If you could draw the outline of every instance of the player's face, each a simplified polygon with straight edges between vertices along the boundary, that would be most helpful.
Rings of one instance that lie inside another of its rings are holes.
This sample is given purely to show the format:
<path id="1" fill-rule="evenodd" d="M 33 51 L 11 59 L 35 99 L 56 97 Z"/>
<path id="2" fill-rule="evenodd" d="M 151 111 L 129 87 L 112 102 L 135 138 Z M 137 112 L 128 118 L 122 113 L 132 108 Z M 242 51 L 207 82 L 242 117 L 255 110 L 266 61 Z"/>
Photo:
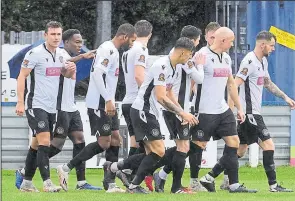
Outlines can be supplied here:
<path id="1" fill-rule="evenodd" d="M 272 41 L 266 41 L 263 46 L 263 55 L 267 57 L 275 50 L 275 41 L 273 37 L 271 40 Z"/>
<path id="2" fill-rule="evenodd" d="M 199 45 L 200 39 L 200 35 L 198 38 L 193 40 L 195 48 L 196 47 Z"/>
<path id="3" fill-rule="evenodd" d="M 183 65 L 187 63 L 190 58 L 191 60 L 192 56 L 192 51 L 185 49 L 184 48 L 180 56 L 179 61 L 180 59 L 179 63 L 183 64 Z"/>
<path id="4" fill-rule="evenodd" d="M 223 40 L 222 43 L 222 47 L 223 51 L 228 51 L 233 45 L 235 37 L 234 36 L 230 36 L 232 37 L 229 37 Z"/>
<path id="5" fill-rule="evenodd" d="M 57 48 L 60 44 L 62 37 L 62 28 L 48 28 L 48 32 L 44 34 L 46 42 L 51 46 Z"/>
<path id="6" fill-rule="evenodd" d="M 136 40 L 137 36 L 136 34 L 133 34 L 133 36 L 129 38 L 128 43 L 130 49 L 132 47 L 135 40 Z"/>
<path id="7" fill-rule="evenodd" d="M 67 45 L 72 54 L 77 55 L 80 53 L 83 43 L 82 36 L 79 34 L 74 34 L 71 38 L 70 40 L 66 41 L 66 44 L 64 45 Z"/>
<path id="8" fill-rule="evenodd" d="M 205 39 L 209 45 L 210 47 L 213 43 L 215 38 L 214 35 L 215 31 L 207 31 L 209 32 L 205 35 Z"/>

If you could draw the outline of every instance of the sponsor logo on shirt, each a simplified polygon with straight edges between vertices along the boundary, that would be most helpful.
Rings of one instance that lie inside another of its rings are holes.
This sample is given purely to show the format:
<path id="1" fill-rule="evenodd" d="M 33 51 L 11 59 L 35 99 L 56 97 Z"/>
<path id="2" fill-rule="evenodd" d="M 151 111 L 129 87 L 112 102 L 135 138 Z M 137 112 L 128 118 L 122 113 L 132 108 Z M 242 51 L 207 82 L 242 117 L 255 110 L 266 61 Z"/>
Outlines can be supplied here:
<path id="1" fill-rule="evenodd" d="M 258 77 L 257 81 L 257 85 L 264 85 L 264 77 Z"/>
<path id="2" fill-rule="evenodd" d="M 228 77 L 230 73 L 230 70 L 227 68 L 214 68 L 213 78 L 214 77 Z"/>
<path id="3" fill-rule="evenodd" d="M 145 63 L 145 55 L 140 55 L 140 58 L 137 60 L 140 62 Z"/>
<path id="4" fill-rule="evenodd" d="M 29 60 L 25 59 L 23 62 L 23 66 L 26 67 L 28 66 L 29 62 Z"/>
<path id="5" fill-rule="evenodd" d="M 247 76 L 248 72 L 248 68 L 243 68 L 241 72 L 240 73 L 245 76 Z"/>
<path id="6" fill-rule="evenodd" d="M 165 81 L 165 76 L 162 72 L 159 76 L 158 81 Z"/>
<path id="7" fill-rule="evenodd" d="M 109 60 L 108 59 L 104 59 L 101 64 L 106 67 L 108 66 Z"/>
<path id="8" fill-rule="evenodd" d="M 59 67 L 47 67 L 46 70 L 46 76 L 60 76 L 61 72 L 61 68 Z"/>
<path id="9" fill-rule="evenodd" d="M 63 62 L 63 56 L 60 56 L 59 59 L 62 64 Z"/>
<path id="10" fill-rule="evenodd" d="M 194 64 L 192 61 L 188 61 L 187 63 L 189 68 L 191 68 L 195 65 Z"/>

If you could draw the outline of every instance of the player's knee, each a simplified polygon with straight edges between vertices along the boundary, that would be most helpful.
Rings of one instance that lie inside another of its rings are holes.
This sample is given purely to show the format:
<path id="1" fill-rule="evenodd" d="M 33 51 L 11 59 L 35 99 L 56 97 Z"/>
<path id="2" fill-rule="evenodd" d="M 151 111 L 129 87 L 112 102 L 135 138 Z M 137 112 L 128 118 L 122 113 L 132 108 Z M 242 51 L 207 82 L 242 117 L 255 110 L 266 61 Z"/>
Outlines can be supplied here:
<path id="1" fill-rule="evenodd" d="M 76 131 L 71 133 L 72 137 L 72 142 L 75 144 L 85 143 L 85 140 L 84 135 L 82 131 Z"/>
<path id="2" fill-rule="evenodd" d="M 224 138 L 225 142 L 227 146 L 232 147 L 238 148 L 240 143 L 240 141 L 238 135 L 233 135 L 235 136 L 228 136 Z"/>
<path id="3" fill-rule="evenodd" d="M 204 150 L 206 148 L 207 142 L 203 141 L 205 142 L 197 141 L 195 141 L 193 142 Z"/>
<path id="4" fill-rule="evenodd" d="M 51 140 L 51 145 L 60 150 L 62 150 L 63 147 L 66 140 L 65 138 L 53 138 L 52 142 Z"/>
<path id="5" fill-rule="evenodd" d="M 272 150 L 274 151 L 275 150 L 275 146 L 272 139 L 271 138 L 267 140 L 260 143 L 260 145 L 263 150 L 263 151 Z"/>
<path id="6" fill-rule="evenodd" d="M 247 150 L 248 146 L 249 145 L 240 145 L 237 152 L 239 158 L 245 157 L 244 156 Z"/>
<path id="7" fill-rule="evenodd" d="M 133 147 L 138 147 L 136 141 L 135 136 L 131 136 L 130 139 L 130 146 Z"/>
<path id="8" fill-rule="evenodd" d="M 111 144 L 111 136 L 101 136 L 97 138 L 97 141 L 100 147 L 105 150 L 109 148 Z"/>
<path id="9" fill-rule="evenodd" d="M 181 152 L 186 153 L 188 152 L 190 148 L 189 141 L 182 141 L 181 143 L 177 143 L 177 151 Z"/>

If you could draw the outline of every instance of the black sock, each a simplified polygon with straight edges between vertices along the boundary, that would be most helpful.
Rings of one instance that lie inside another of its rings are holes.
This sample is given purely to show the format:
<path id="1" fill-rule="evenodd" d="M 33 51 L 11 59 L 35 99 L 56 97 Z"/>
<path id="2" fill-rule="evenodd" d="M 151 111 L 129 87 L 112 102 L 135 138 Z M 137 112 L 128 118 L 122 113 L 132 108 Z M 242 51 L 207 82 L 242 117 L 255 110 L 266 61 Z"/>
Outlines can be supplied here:
<path id="1" fill-rule="evenodd" d="M 128 157 L 129 157 L 135 154 L 137 150 L 137 147 L 130 147 L 129 153 Z"/>
<path id="2" fill-rule="evenodd" d="M 193 178 L 198 178 L 199 171 L 201 167 L 202 157 L 203 149 L 199 146 L 194 143 L 191 142 L 190 147 L 190 152 L 188 153 L 190 166 L 190 177 Z"/>
<path id="3" fill-rule="evenodd" d="M 143 153 L 139 154 L 135 154 L 122 161 L 118 162 L 118 169 L 120 170 L 129 169 L 133 170 L 137 170 L 145 156 L 147 156 Z"/>
<path id="4" fill-rule="evenodd" d="M 144 146 L 139 146 L 136 151 L 135 154 L 147 153 L 145 151 L 145 150 Z"/>
<path id="5" fill-rule="evenodd" d="M 224 175 L 228 175 L 228 172 L 225 168 L 224 171 Z M 238 154 L 238 159 L 241 158 Z"/>
<path id="6" fill-rule="evenodd" d="M 277 183 L 276 178 L 276 173 L 274 161 L 274 151 L 272 150 L 266 150 L 268 151 L 263 151 L 263 164 L 268 180 L 269 185 L 272 185 Z"/>
<path id="7" fill-rule="evenodd" d="M 137 172 L 135 177 L 131 183 L 135 185 L 140 185 L 146 176 L 151 172 L 154 167 L 159 161 L 161 158 L 160 156 L 155 153 L 151 152 L 149 155 L 145 156 L 140 165 Z"/>
<path id="8" fill-rule="evenodd" d="M 70 169 L 72 169 L 83 162 L 84 162 L 91 158 L 99 153 L 103 152 L 104 151 L 103 147 L 102 149 L 98 143 L 99 142 L 93 142 L 89 144 L 86 147 L 70 161 L 67 165 Z"/>
<path id="9" fill-rule="evenodd" d="M 25 177 L 24 175 L 25 180 L 29 180 L 31 181 L 34 176 L 35 173 L 37 168 L 37 150 L 33 149 L 32 148 L 31 146 L 30 149 L 28 151 L 25 163 Z"/>
<path id="10" fill-rule="evenodd" d="M 173 157 L 172 164 L 173 177 L 173 181 L 172 185 L 171 192 L 175 193 L 177 191 L 181 188 L 181 179 L 184 171 L 185 165 L 186 156 L 187 154 L 182 152 L 176 151 Z"/>
<path id="11" fill-rule="evenodd" d="M 172 164 L 168 164 L 164 166 L 163 169 L 164 170 L 166 174 L 170 174 L 172 170 Z"/>
<path id="12" fill-rule="evenodd" d="M 223 155 L 218 162 L 208 174 L 215 178 L 224 170 L 222 169 L 227 169 L 229 179 L 229 183 L 230 185 L 236 183 L 238 183 L 238 163 L 237 148 L 225 146 L 224 154 Z"/>
<path id="13" fill-rule="evenodd" d="M 49 159 L 49 155 L 48 157 L 50 151 L 50 147 L 48 146 L 40 145 L 38 146 L 37 157 L 37 162 L 40 173 L 43 180 L 44 181 L 48 180 L 50 177 Z"/>
<path id="14" fill-rule="evenodd" d="M 76 171 L 77 182 L 78 181 L 82 181 L 86 180 L 85 175 L 85 167 L 86 169 L 85 161 L 84 161 L 75 167 Z M 73 149 L 73 158 L 77 156 L 83 149 L 85 147 L 85 143 L 82 143 L 78 144 L 74 144 Z"/>
<path id="15" fill-rule="evenodd" d="M 52 145 L 50 145 L 50 151 L 48 156 L 50 157 L 48 158 L 51 158 L 61 152 L 61 150 L 57 148 Z"/>
<path id="16" fill-rule="evenodd" d="M 117 146 L 112 146 L 112 145 L 106 150 L 105 155 L 106 161 L 114 162 L 118 162 L 118 160 L 119 148 L 121 147 Z"/>

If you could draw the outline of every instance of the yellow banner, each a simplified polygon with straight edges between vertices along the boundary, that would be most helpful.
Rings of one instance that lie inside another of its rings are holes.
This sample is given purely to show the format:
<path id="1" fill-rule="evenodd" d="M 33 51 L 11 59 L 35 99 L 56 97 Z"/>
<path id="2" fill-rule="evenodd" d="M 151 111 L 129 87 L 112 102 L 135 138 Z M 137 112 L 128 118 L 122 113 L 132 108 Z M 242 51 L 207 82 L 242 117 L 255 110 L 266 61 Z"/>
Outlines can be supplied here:
<path id="1" fill-rule="evenodd" d="M 276 36 L 277 39 L 277 43 L 284 46 L 289 48 L 295 50 L 295 35 L 289 33 L 277 28 L 273 26 L 271 26 L 269 31 Z"/>

